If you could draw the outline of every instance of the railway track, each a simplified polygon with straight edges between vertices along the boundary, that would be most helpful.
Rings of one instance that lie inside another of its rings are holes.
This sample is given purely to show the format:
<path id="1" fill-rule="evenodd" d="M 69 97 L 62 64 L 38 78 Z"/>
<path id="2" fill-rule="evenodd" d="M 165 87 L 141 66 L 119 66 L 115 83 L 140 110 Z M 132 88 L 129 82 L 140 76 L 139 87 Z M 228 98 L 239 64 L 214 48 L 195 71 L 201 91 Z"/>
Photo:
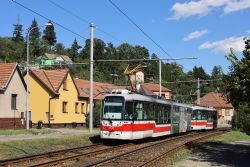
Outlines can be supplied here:
<path id="1" fill-rule="evenodd" d="M 43 166 L 50 166 L 55 165 L 62 164 L 67 161 L 77 161 L 81 157 L 88 157 L 93 156 L 97 154 L 100 154 L 107 151 L 120 149 L 124 147 L 126 148 L 131 146 L 135 144 L 130 143 L 116 146 L 107 146 L 101 143 L 98 144 L 96 144 L 85 146 L 61 150 L 52 152 L 45 153 L 29 156 L 10 159 L 0 161 L 0 167 L 15 167 L 20 166 L 24 167 Z"/>
<path id="2" fill-rule="evenodd" d="M 116 166 L 119 164 L 125 167 L 128 166 L 128 167 L 132 167 L 137 166 L 135 167 L 156 166 L 152 164 L 154 164 L 167 156 L 170 156 L 179 151 L 186 148 L 191 143 L 197 142 L 201 140 L 206 139 L 210 137 L 224 133 L 223 131 L 219 131 L 213 132 L 215 131 L 211 132 L 192 134 L 187 135 L 165 140 L 151 144 L 149 144 L 145 146 L 138 149 L 131 150 L 117 155 L 105 158 L 101 157 L 101 159 L 97 161 L 90 163 L 82 165 L 81 167 L 104 166 Z"/>
<path id="3" fill-rule="evenodd" d="M 168 155 L 186 147 L 188 143 L 197 141 L 214 135 L 223 133 L 227 129 L 223 129 L 223 131 L 198 132 L 194 132 L 181 136 L 173 137 L 162 140 L 156 140 L 148 142 L 143 142 L 139 144 L 130 143 L 114 146 L 108 146 L 100 143 L 86 146 L 62 150 L 51 152 L 30 156 L 11 159 L 0 161 L 0 167 L 13 167 L 20 166 L 24 167 L 39 166 L 84 166 L 84 167 L 91 166 L 117 166 L 117 164 L 122 164 L 122 166 L 149 166 L 153 163 Z"/>

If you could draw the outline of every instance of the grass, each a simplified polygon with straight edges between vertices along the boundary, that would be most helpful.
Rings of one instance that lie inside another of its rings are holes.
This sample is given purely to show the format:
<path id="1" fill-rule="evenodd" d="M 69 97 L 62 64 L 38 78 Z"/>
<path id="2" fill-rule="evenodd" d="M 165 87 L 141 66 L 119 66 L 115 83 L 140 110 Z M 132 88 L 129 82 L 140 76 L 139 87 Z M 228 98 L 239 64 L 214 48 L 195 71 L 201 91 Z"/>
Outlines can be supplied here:
<path id="1" fill-rule="evenodd" d="M 209 140 L 211 142 L 217 142 L 228 143 L 236 141 L 249 140 L 250 140 L 250 136 L 245 133 L 238 131 L 231 131 L 229 132 L 224 134 Z"/>
<path id="2" fill-rule="evenodd" d="M 216 147 L 217 145 L 226 144 L 236 141 L 243 141 L 250 140 L 250 136 L 245 133 L 238 131 L 232 131 L 228 132 L 219 136 L 212 138 L 197 144 L 176 154 L 174 156 L 167 159 L 166 160 L 166 166 L 170 166 L 177 162 L 187 158 L 200 151 L 202 151 L 201 147 L 208 145 Z"/>
<path id="3" fill-rule="evenodd" d="M 36 139 L 23 140 L 4 142 L 0 142 L 0 159 L 5 159 L 31 155 L 52 151 L 80 146 L 87 145 L 92 143 L 91 140 L 95 140 L 98 141 L 99 137 L 94 137 L 94 135 L 79 135 L 75 136 L 71 136 L 56 138 Z"/>
<path id="4" fill-rule="evenodd" d="M 34 135 L 43 134 L 47 134 L 57 132 L 56 130 L 48 129 L 32 129 L 28 130 L 23 129 L 19 130 L 0 130 L 0 135 L 11 135 L 26 134 L 30 134 Z"/>
<path id="5" fill-rule="evenodd" d="M 167 166 L 170 166 L 174 164 L 174 163 L 187 158 L 191 156 L 193 153 L 193 151 L 191 150 L 186 149 L 184 150 L 183 150 L 177 153 L 173 156 L 167 159 L 166 158 L 166 162 Z"/>

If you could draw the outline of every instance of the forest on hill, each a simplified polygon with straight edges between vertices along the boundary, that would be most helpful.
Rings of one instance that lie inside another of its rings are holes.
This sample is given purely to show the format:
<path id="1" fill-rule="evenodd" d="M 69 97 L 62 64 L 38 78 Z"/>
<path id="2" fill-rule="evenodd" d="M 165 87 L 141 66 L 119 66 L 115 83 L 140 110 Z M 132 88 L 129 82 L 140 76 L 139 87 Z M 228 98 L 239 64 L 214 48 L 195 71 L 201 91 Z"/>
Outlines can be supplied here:
<path id="1" fill-rule="evenodd" d="M 176 63 L 172 63 L 162 62 L 162 85 L 172 90 L 173 98 L 181 102 L 192 102 L 196 100 L 197 84 L 197 79 L 201 79 L 201 88 L 200 86 L 201 96 L 209 92 L 214 91 L 224 92 L 222 80 L 224 74 L 220 66 L 214 66 L 211 74 L 206 73 L 202 66 L 199 67 L 195 66 L 192 70 L 185 73 L 182 66 Z M 34 19 L 31 24 L 30 28 L 28 30 L 32 29 L 29 36 L 30 46 L 30 57 L 31 61 L 35 60 L 38 57 L 47 53 L 55 53 L 63 55 L 68 55 L 74 63 L 85 63 L 89 62 L 90 45 L 90 41 L 88 38 L 85 42 L 85 46 L 80 46 L 75 38 L 70 48 L 66 48 L 63 43 L 57 42 L 56 33 L 54 26 L 47 26 L 42 33 L 35 19 Z M 118 60 L 125 59 L 156 59 L 159 57 L 155 54 L 150 54 L 147 48 L 143 46 L 137 45 L 134 46 L 127 43 L 123 43 L 118 46 L 115 46 L 111 43 L 106 43 L 101 39 L 94 38 L 94 60 L 113 59 Z M 23 35 L 28 33 L 23 31 L 23 26 L 20 24 L 13 24 L 13 37 L 0 37 L 0 62 L 18 62 L 20 65 L 25 66 L 26 60 L 27 37 Z M 94 62 L 94 80 L 119 85 L 129 84 L 123 74 L 124 70 L 128 64 L 128 62 Z M 148 82 L 159 83 L 159 63 L 156 61 L 144 61 L 142 62 L 133 62 L 133 64 L 142 64 L 145 75 L 145 81 Z M 89 65 L 70 65 L 68 66 L 74 76 L 83 79 L 89 79 Z M 63 68 L 54 66 L 52 67 L 45 67 L 48 68 Z"/>
<path id="2" fill-rule="evenodd" d="M 172 63 L 162 62 L 162 85 L 172 90 L 173 99 L 180 102 L 192 103 L 196 100 L 197 88 L 197 79 L 201 79 L 200 86 L 201 96 L 211 91 L 215 91 L 223 93 L 235 107 L 236 113 L 233 120 L 233 126 L 250 134 L 250 91 L 249 87 L 250 83 L 250 37 L 244 39 L 245 47 L 241 59 L 238 58 L 232 48 L 230 53 L 227 57 L 231 64 L 228 74 L 223 74 L 221 66 L 214 66 L 211 74 L 206 73 L 202 66 L 194 66 L 192 70 L 184 72 L 183 67 L 176 63 Z M 66 48 L 63 43 L 57 42 L 56 36 L 56 32 L 53 25 L 45 28 L 42 33 L 38 27 L 36 20 L 34 18 L 28 30 L 32 30 L 29 37 L 30 45 L 30 58 L 32 62 L 38 57 L 47 53 L 55 53 L 63 55 L 67 55 L 76 63 L 87 63 L 84 65 L 67 65 L 73 76 L 83 79 L 89 79 L 89 66 L 90 40 L 87 39 L 84 46 L 80 46 L 76 39 L 72 42 L 71 48 Z M 146 47 L 138 45 L 133 46 L 127 43 L 123 43 L 116 47 L 111 43 L 106 43 L 101 39 L 94 39 L 94 60 L 108 60 L 113 59 L 117 60 L 138 59 L 156 59 L 159 57 L 155 54 L 150 54 Z M 24 68 L 26 61 L 27 37 L 24 36 L 23 27 L 21 24 L 13 24 L 13 37 L 0 37 L 0 63 L 17 62 Z M 123 74 L 124 70 L 128 64 L 127 62 L 94 62 L 94 80 L 102 82 L 111 83 L 118 85 L 126 85 L 128 82 Z M 134 62 L 134 65 L 138 64 L 142 64 L 146 82 L 158 83 L 159 77 L 159 63 L 155 61 L 144 61 L 140 62 Z M 54 69 L 59 68 L 63 68 L 66 66 L 54 66 L 50 67 L 45 67 Z"/>

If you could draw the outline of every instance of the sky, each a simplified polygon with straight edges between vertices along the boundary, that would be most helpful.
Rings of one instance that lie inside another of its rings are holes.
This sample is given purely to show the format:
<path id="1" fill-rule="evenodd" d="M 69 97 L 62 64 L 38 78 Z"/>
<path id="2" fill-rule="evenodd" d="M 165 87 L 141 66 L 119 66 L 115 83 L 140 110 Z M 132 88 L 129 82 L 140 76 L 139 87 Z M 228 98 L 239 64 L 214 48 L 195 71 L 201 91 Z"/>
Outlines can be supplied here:
<path id="1" fill-rule="evenodd" d="M 139 45 L 144 46 L 148 49 L 150 54 L 155 53 L 161 58 L 175 58 L 196 57 L 199 59 L 193 60 L 183 60 L 175 61 L 182 66 L 185 72 L 192 70 L 194 66 L 202 66 L 209 75 L 215 65 L 220 65 L 227 74 L 230 63 L 225 57 L 229 52 L 229 48 L 233 48 L 240 58 L 244 45 L 243 38 L 250 35 L 250 0 L 175 0 L 111 0 L 125 13 L 169 54 L 165 53 L 150 40 L 139 30 L 107 0 L 14 0 L 19 3 L 39 13 L 57 23 L 82 36 L 80 37 L 56 25 L 55 26 L 57 41 L 63 43 L 66 47 L 70 47 L 75 37 L 82 47 L 85 43 L 85 38 L 89 38 L 90 31 L 88 22 L 93 22 L 96 26 L 94 33 L 94 37 L 103 39 L 106 43 L 110 42 L 117 46 L 122 43 L 126 42 L 132 45 Z M 41 17 L 33 13 L 18 5 L 10 0 L 1 0 L 0 5 L 0 37 L 12 36 L 13 25 L 19 21 L 23 25 L 24 35 L 30 26 L 33 19 L 35 18 L 40 26 L 45 25 L 48 20 Z M 65 11 L 55 6 L 52 2 L 57 3 L 67 10 L 74 14 L 77 18 Z"/>

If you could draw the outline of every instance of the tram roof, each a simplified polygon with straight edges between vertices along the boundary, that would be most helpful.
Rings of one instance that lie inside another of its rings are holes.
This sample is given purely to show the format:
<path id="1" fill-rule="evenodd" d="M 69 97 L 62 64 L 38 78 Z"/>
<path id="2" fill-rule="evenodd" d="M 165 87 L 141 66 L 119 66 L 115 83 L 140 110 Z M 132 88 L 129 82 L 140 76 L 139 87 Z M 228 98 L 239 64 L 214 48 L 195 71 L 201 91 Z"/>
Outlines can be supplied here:
<path id="1" fill-rule="evenodd" d="M 127 93 L 129 94 L 125 93 L 127 94 L 109 94 L 105 96 L 104 97 L 104 98 L 108 96 L 117 96 L 121 97 L 121 96 L 125 98 L 126 101 L 131 101 L 135 100 L 142 101 L 152 102 L 164 104 L 169 104 L 169 105 L 173 104 L 174 105 L 183 107 L 187 107 L 191 108 L 191 105 L 186 104 L 182 103 L 179 103 L 163 99 L 158 99 L 153 97 L 147 96 L 142 95 L 133 93 Z"/>
<path id="2" fill-rule="evenodd" d="M 215 111 L 215 109 L 213 108 L 204 107 L 200 106 L 192 106 L 192 109 L 195 110 L 204 110 L 211 111 Z"/>

